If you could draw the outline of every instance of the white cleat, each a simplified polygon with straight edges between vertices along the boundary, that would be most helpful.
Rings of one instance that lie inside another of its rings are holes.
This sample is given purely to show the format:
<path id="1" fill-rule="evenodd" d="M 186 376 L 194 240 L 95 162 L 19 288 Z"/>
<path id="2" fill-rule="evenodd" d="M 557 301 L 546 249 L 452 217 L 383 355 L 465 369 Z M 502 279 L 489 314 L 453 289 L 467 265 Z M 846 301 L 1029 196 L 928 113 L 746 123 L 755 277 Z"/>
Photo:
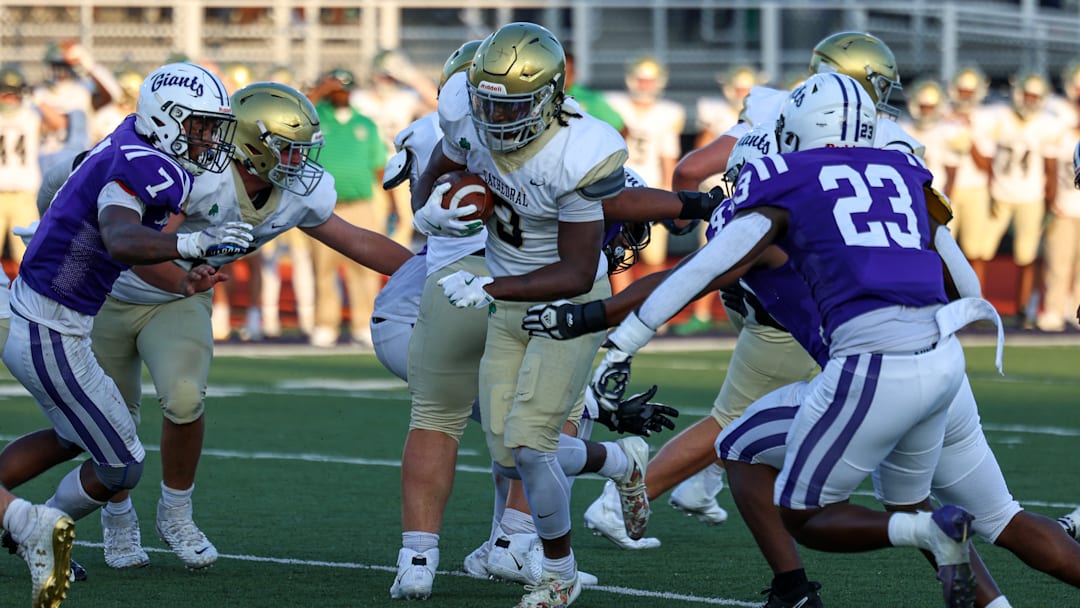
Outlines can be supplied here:
<path id="1" fill-rule="evenodd" d="M 137 568 L 144 567 L 149 564 L 149 556 L 141 545 L 141 535 L 137 515 L 134 509 L 120 515 L 112 515 L 101 509 L 101 522 L 103 531 L 104 549 L 104 556 L 107 566 L 118 569 Z"/>
<path id="2" fill-rule="evenodd" d="M 58 608 L 64 599 L 69 585 L 71 548 L 74 538 L 74 522 L 64 513 L 56 509 L 42 505 L 32 505 L 34 524 L 27 538 L 17 545 L 16 553 L 25 560 L 30 570 L 32 581 L 32 608 Z"/>
<path id="3" fill-rule="evenodd" d="M 1063 516 L 1057 520 L 1069 535 L 1080 542 L 1080 507 L 1078 507 L 1068 514 Z"/>
<path id="4" fill-rule="evenodd" d="M 391 599 L 421 600 L 428 599 L 431 595 L 433 583 L 440 557 L 439 549 L 436 547 L 421 553 L 403 547 L 399 552 L 397 564 L 398 571 L 390 591 Z"/>
<path id="5" fill-rule="evenodd" d="M 466 574 L 473 578 L 488 579 L 492 576 L 487 570 L 486 562 L 490 551 L 490 545 L 486 540 L 484 543 L 468 555 L 464 560 L 463 568 Z"/>
<path id="6" fill-rule="evenodd" d="M 213 564 L 218 559 L 218 553 L 216 548 L 193 522 L 191 505 L 168 508 L 159 500 L 157 508 L 156 528 L 159 536 L 181 560 L 187 568 L 194 570 L 205 568 Z"/>
<path id="7" fill-rule="evenodd" d="M 491 576 L 498 579 L 528 585 L 535 585 L 539 583 L 542 574 L 543 550 L 539 537 L 534 534 L 519 533 L 499 537 L 492 545 L 487 558 L 486 569 Z"/>
<path id="8" fill-rule="evenodd" d="M 674 508 L 708 525 L 717 525 L 725 522 L 728 518 L 728 513 L 718 505 L 715 496 L 719 489 L 712 493 L 708 487 L 707 472 L 704 470 L 681 482 L 674 490 L 669 500 L 669 504 Z"/>
<path id="9" fill-rule="evenodd" d="M 626 532 L 622 514 L 621 501 L 613 481 L 607 481 L 601 495 L 586 510 L 584 516 L 585 525 L 594 535 L 604 537 L 622 549 L 633 550 L 649 549 L 661 546 L 660 539 L 653 537 L 647 537 L 636 540 L 630 539 Z"/>
<path id="10" fill-rule="evenodd" d="M 560 579 L 556 574 L 544 572 L 538 585 L 526 585 L 526 592 L 516 608 L 564 608 L 570 606 L 575 599 L 580 595 L 581 587 L 580 576 L 577 572 L 572 579 Z"/>

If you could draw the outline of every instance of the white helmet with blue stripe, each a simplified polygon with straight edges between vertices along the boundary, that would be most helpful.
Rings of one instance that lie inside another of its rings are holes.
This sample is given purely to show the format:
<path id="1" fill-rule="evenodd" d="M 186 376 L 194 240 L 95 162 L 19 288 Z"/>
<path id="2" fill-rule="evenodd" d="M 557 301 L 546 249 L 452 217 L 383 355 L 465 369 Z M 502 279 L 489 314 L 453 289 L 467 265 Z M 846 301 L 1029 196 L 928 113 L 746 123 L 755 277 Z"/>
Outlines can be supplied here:
<path id="1" fill-rule="evenodd" d="M 785 103 L 777 123 L 777 139 L 781 153 L 825 147 L 872 147 L 877 123 L 877 115 L 874 102 L 864 88 L 851 77 L 837 73 L 824 73 L 811 76 L 802 84 L 794 89 Z"/>

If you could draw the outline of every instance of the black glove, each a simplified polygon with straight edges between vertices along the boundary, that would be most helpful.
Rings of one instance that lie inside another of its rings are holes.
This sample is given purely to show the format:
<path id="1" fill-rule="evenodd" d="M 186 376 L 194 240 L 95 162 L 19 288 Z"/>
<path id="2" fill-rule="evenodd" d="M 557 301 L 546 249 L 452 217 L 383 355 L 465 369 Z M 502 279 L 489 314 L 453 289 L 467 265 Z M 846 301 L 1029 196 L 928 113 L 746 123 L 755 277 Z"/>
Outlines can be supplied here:
<path id="1" fill-rule="evenodd" d="M 572 303 L 566 300 L 559 300 L 554 302 L 534 305 L 528 309 L 522 321 L 522 329 L 528 331 L 531 336 L 537 336 L 560 340 L 570 339 L 607 329 L 605 308 L 601 300 L 590 301 L 582 304 Z"/>
<path id="2" fill-rule="evenodd" d="M 709 221 L 713 213 L 725 198 L 723 191 L 719 186 L 706 193 L 689 190 L 675 193 L 683 204 L 678 219 L 691 220 L 695 219 Z"/>
<path id="3" fill-rule="evenodd" d="M 660 432 L 665 428 L 674 431 L 675 425 L 672 419 L 679 417 L 679 412 L 672 407 L 656 403 L 650 403 L 649 400 L 656 394 L 658 387 L 654 384 L 649 390 L 632 396 L 625 400 L 619 401 L 615 410 L 610 411 L 600 407 L 598 421 L 611 430 L 621 434 L 627 433 L 649 437 L 651 432 Z"/>

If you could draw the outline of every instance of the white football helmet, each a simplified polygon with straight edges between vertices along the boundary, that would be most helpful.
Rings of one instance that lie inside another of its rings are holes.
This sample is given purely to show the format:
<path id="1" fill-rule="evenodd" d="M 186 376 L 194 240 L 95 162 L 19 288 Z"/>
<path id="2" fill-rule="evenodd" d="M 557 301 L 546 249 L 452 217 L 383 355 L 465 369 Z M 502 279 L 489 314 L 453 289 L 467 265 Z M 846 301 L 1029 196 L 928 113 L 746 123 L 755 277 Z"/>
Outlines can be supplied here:
<path id="1" fill-rule="evenodd" d="M 219 173 L 225 169 L 232 155 L 236 121 L 231 112 L 230 98 L 221 80 L 205 68 L 191 63 L 173 63 L 158 68 L 146 77 L 140 89 L 136 109 L 136 131 L 148 139 L 153 146 L 173 157 L 186 169 L 196 175 L 209 171 Z"/>
<path id="2" fill-rule="evenodd" d="M 778 147 L 776 141 L 776 124 L 772 122 L 765 122 L 754 127 L 736 142 L 729 156 L 723 178 L 727 195 L 731 197 L 742 167 L 750 160 L 778 152 Z"/>
<path id="3" fill-rule="evenodd" d="M 863 87 L 851 77 L 837 73 L 814 74 L 791 93 L 784 105 L 776 126 L 777 140 L 780 152 L 784 153 L 823 147 L 869 147 L 873 145 L 877 119 L 877 111 L 873 100 Z"/>

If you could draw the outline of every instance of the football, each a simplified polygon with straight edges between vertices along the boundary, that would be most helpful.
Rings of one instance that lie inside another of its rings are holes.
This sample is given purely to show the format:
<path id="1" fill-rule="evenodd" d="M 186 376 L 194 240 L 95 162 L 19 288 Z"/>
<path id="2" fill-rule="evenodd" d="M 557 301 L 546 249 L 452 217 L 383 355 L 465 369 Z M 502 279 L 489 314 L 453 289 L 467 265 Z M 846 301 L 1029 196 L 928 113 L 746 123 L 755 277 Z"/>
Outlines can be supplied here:
<path id="1" fill-rule="evenodd" d="M 477 209 L 475 213 L 465 216 L 459 219 L 466 221 L 478 219 L 485 221 L 491 216 L 494 210 L 494 195 L 483 180 L 477 175 L 464 171 L 454 171 L 443 175 L 436 179 L 436 184 L 450 183 L 451 187 L 443 196 L 442 207 L 447 208 L 475 205 Z"/>

